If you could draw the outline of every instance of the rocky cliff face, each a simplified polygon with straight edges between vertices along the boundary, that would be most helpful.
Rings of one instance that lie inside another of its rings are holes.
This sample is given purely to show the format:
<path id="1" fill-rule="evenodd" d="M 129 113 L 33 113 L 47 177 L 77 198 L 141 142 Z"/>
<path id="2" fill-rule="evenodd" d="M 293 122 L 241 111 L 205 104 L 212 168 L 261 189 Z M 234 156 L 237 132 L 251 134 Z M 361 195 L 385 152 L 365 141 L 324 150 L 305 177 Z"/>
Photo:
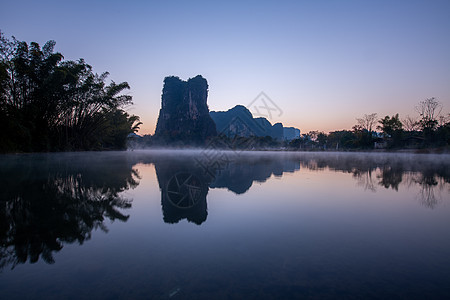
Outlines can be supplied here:
<path id="1" fill-rule="evenodd" d="M 160 112 L 155 133 L 155 137 L 171 142 L 176 142 L 178 141 L 191 143 L 202 143 L 209 137 L 217 135 L 215 122 L 210 117 L 207 101 L 208 85 L 206 79 L 199 75 L 186 81 L 184 81 L 177 77 L 172 76 L 164 78 L 164 85 L 162 95 L 162 99 Z"/>

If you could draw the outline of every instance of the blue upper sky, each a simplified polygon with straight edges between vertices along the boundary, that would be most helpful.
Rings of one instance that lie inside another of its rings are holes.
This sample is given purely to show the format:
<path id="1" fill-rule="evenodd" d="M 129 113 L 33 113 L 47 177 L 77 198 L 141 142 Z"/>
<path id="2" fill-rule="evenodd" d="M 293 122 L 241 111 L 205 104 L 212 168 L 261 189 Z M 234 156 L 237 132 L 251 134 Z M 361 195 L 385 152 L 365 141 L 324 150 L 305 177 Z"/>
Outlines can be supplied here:
<path id="1" fill-rule="evenodd" d="M 143 123 L 140 133 L 153 133 L 160 107 L 162 83 L 165 76 L 176 75 L 185 79 L 201 74 L 208 80 L 210 88 L 208 103 L 211 110 L 226 110 L 237 104 L 247 105 L 263 90 L 284 113 L 272 117 L 271 122 L 282 122 L 286 126 L 296 126 L 303 132 L 316 129 L 326 131 L 351 128 L 356 122 L 355 118 L 375 112 L 381 116 L 399 113 L 401 118 L 407 115 L 415 116 L 415 105 L 426 98 L 435 97 L 444 104 L 445 113 L 450 110 L 450 1 L 211 1 L 60 1 L 8 1 L 1 4 L 0 17 L 0 30 L 6 34 L 28 42 L 35 41 L 42 45 L 51 38 L 57 42 L 56 49 L 68 59 L 84 58 L 99 73 L 109 70 L 111 80 L 129 82 L 135 105 L 129 111 L 140 116 Z"/>

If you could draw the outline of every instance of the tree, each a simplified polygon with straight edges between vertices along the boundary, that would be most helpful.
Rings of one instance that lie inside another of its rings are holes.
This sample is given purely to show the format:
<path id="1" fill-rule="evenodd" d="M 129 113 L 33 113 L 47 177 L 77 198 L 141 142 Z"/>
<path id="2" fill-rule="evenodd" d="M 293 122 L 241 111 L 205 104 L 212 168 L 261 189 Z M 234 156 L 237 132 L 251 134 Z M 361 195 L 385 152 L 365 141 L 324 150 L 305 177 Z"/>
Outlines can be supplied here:
<path id="1" fill-rule="evenodd" d="M 377 129 L 381 130 L 385 136 L 393 136 L 395 132 L 403 130 L 402 129 L 403 125 L 399 118 L 399 114 L 398 113 L 391 118 L 388 116 L 386 116 L 378 121 L 381 125 L 382 126 L 377 126 Z"/>
<path id="2" fill-rule="evenodd" d="M 419 122 L 414 118 L 407 115 L 402 121 L 403 127 L 405 131 L 410 132 L 411 132 L 419 130 Z"/>
<path id="3" fill-rule="evenodd" d="M 326 149 L 327 139 L 327 135 L 323 132 L 319 132 L 317 136 L 317 139 L 316 139 L 319 146 L 320 147 Z"/>
<path id="4" fill-rule="evenodd" d="M 377 113 L 373 113 L 368 115 L 366 114 L 361 118 L 357 118 L 357 124 L 353 127 L 353 131 L 355 135 L 356 139 L 355 143 L 357 147 L 365 149 L 373 147 L 374 139 L 373 134 L 373 130 L 377 117 Z"/>
<path id="5" fill-rule="evenodd" d="M 378 121 L 381 125 L 377 126 L 377 129 L 381 130 L 383 134 L 384 137 L 390 139 L 390 146 L 399 146 L 401 142 L 403 129 L 402 130 L 403 125 L 399 118 L 398 112 L 397 114 L 391 117 L 387 116 L 386 116 Z"/>
<path id="6" fill-rule="evenodd" d="M 373 113 L 368 115 L 366 114 L 361 118 L 357 118 L 357 122 L 359 126 L 360 126 L 362 130 L 366 130 L 367 132 L 371 134 L 373 130 L 372 130 L 375 124 L 377 118 L 377 114 L 375 113 Z"/>
<path id="7" fill-rule="evenodd" d="M 443 126 L 448 123 L 450 122 L 450 113 L 446 114 L 448 115 L 440 115 L 439 118 L 439 126 Z"/>
<path id="8" fill-rule="evenodd" d="M 347 130 L 343 130 L 339 131 L 329 132 L 327 139 L 327 143 L 329 147 L 337 150 L 342 149 L 351 149 L 356 147 L 356 144 L 357 138 L 354 132 Z"/>
<path id="9" fill-rule="evenodd" d="M 419 121 L 419 125 L 424 132 L 424 134 L 428 134 L 436 129 L 438 122 L 439 117 L 443 107 L 441 103 L 437 101 L 434 97 L 432 97 L 419 102 L 420 103 L 416 106 L 416 110 L 419 114 L 421 118 Z"/>
<path id="10" fill-rule="evenodd" d="M 0 152 L 17 151 L 46 151 L 108 149 L 123 149 L 128 134 L 134 131 L 139 124 L 139 117 L 129 116 L 123 109 L 132 103 L 132 96 L 120 94 L 125 90 L 130 88 L 127 82 L 106 84 L 107 72 L 100 75 L 93 72 L 92 67 L 82 59 L 75 61 L 63 61 L 63 55 L 54 51 L 55 41 L 49 41 L 41 48 L 38 43 L 19 42 L 13 37 L 11 41 L 0 32 L 0 113 L 1 139 Z M 115 140 L 114 146 L 109 142 Z"/>
<path id="11" fill-rule="evenodd" d="M 301 148 L 302 143 L 302 139 L 298 138 L 291 140 L 288 145 L 288 147 L 293 149 L 297 149 Z"/>
<path id="12" fill-rule="evenodd" d="M 311 141 L 316 141 L 319 133 L 319 131 L 315 130 L 313 131 L 309 131 L 307 134 L 307 135 Z"/>
<path id="13" fill-rule="evenodd" d="M 447 123 L 441 125 L 437 128 L 436 133 L 438 144 L 438 146 L 441 146 L 450 145 L 450 121 L 445 122 Z"/>

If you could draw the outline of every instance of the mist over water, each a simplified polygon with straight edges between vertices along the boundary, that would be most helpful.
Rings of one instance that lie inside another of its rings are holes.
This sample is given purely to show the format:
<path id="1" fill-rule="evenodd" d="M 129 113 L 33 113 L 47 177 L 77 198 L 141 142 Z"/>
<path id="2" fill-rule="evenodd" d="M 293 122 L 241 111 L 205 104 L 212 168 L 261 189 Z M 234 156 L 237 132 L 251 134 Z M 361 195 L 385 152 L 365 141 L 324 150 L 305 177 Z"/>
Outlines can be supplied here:
<path id="1" fill-rule="evenodd" d="M 376 153 L 352 153 L 215 151 L 197 150 L 139 150 L 135 151 L 4 155 L 0 157 L 0 288 L 5 298 L 62 298 L 75 295 L 79 298 L 194 299 L 256 298 L 265 299 L 296 298 L 394 298 L 438 299 L 450 296 L 447 284 L 450 279 L 450 243 L 447 232 L 450 225 L 450 155 Z"/>

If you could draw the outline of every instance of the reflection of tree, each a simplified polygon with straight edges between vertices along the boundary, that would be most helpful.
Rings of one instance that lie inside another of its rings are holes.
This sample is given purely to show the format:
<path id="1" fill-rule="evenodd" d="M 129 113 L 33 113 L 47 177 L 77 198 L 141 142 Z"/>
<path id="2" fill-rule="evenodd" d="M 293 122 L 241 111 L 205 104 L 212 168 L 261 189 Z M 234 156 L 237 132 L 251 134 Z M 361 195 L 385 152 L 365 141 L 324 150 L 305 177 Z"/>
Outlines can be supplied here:
<path id="1" fill-rule="evenodd" d="M 435 208 L 440 200 L 440 195 L 436 195 L 436 188 L 439 184 L 434 173 L 427 172 L 423 173 L 415 174 L 411 177 L 410 182 L 414 182 L 415 184 L 419 184 L 420 186 L 419 192 L 417 196 L 420 203 L 426 207 L 433 209 Z"/>
<path id="2" fill-rule="evenodd" d="M 420 185 L 418 196 L 420 203 L 429 208 L 435 208 L 441 199 L 441 192 L 444 191 L 450 180 L 450 170 L 449 161 L 447 156 L 399 155 L 373 155 L 369 156 L 359 155 L 338 155 L 333 158 L 328 160 L 326 164 L 331 169 L 348 172 L 352 172 L 359 184 L 370 190 L 375 191 L 375 186 L 372 180 L 372 171 L 377 172 L 378 183 L 387 189 L 391 188 L 398 191 L 399 185 L 405 180 L 407 185 Z"/>
<path id="3" fill-rule="evenodd" d="M 376 188 L 372 178 L 372 174 L 373 170 L 369 169 L 370 170 L 359 170 L 355 169 L 354 171 L 353 169 L 353 177 L 358 180 L 358 185 L 363 186 L 365 190 L 369 190 L 373 192 L 376 192 Z"/>
<path id="4" fill-rule="evenodd" d="M 380 179 L 379 184 L 383 186 L 387 189 L 390 188 L 394 189 L 398 192 L 398 187 L 401 182 L 402 182 L 403 176 L 404 171 L 401 165 L 390 165 L 386 166 L 382 166 L 381 174 L 377 176 Z"/>
<path id="5" fill-rule="evenodd" d="M 13 267 L 18 264 L 27 262 L 34 263 L 41 259 L 48 263 L 54 263 L 53 253 L 62 249 L 64 244 L 77 242 L 81 244 L 85 241 L 90 239 L 92 231 L 98 228 L 105 232 L 108 230 L 104 223 L 106 219 L 113 220 L 127 221 L 129 216 L 123 214 L 119 209 L 126 209 L 131 207 L 131 200 L 124 198 L 119 194 L 124 190 L 138 186 L 138 172 L 130 167 L 126 161 L 106 160 L 91 160 L 81 159 L 81 155 L 75 158 L 60 156 L 56 159 L 40 161 L 43 156 L 25 156 L 20 161 L 16 160 L 2 161 L 0 174 L 1 182 L 0 219 L 0 268 L 10 265 Z"/>
<path id="6" fill-rule="evenodd" d="M 419 195 L 421 204 L 427 207 L 432 209 L 436 207 L 438 200 L 435 195 L 434 190 L 434 186 L 432 185 L 422 185 L 422 187 L 420 190 Z"/>
<path id="7" fill-rule="evenodd" d="M 399 185 L 405 180 L 408 185 L 420 185 L 419 200 L 426 207 L 433 208 L 439 203 L 440 195 L 436 190 L 443 191 L 450 181 L 450 168 L 448 156 L 444 155 L 440 156 L 426 155 L 403 155 L 375 154 L 371 155 L 346 153 L 334 154 L 305 154 L 300 158 L 301 166 L 314 170 L 324 168 L 328 168 L 332 170 L 352 173 L 353 177 L 358 181 L 358 185 L 363 186 L 366 190 L 376 191 L 376 186 L 372 177 L 374 172 L 379 180 L 378 184 L 386 188 L 391 188 L 398 191 Z"/>

